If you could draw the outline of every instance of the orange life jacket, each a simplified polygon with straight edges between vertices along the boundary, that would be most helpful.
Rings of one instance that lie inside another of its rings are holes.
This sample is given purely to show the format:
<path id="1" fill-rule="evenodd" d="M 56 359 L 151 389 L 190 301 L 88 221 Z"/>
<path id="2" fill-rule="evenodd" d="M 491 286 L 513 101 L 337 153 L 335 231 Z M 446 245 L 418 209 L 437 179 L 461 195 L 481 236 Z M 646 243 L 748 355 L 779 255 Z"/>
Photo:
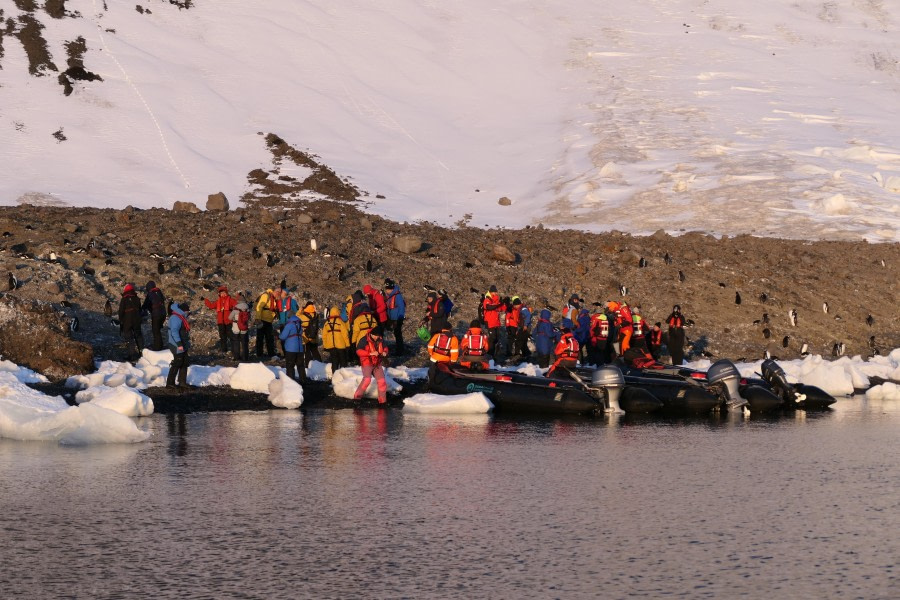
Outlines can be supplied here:
<path id="1" fill-rule="evenodd" d="M 577 341 L 571 333 L 564 333 L 557 344 L 554 350 L 554 354 L 556 358 L 569 359 L 577 359 L 580 351 L 580 347 Z"/>

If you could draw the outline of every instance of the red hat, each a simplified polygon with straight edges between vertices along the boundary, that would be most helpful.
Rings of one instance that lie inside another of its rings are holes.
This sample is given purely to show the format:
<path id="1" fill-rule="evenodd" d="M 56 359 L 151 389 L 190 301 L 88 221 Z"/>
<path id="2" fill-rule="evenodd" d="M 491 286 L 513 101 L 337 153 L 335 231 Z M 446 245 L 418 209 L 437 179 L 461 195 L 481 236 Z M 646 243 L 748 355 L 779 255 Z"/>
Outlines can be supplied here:
<path id="1" fill-rule="evenodd" d="M 127 293 L 135 290 L 133 285 L 129 283 L 124 286 L 123 293 Z"/>
<path id="2" fill-rule="evenodd" d="M 368 284 L 364 286 L 363 291 L 366 295 L 374 293 L 374 288 L 370 285 Z"/>
<path id="3" fill-rule="evenodd" d="M 228 290 L 227 286 L 224 285 L 220 285 L 217 290 L 219 292 L 228 292 Z"/>

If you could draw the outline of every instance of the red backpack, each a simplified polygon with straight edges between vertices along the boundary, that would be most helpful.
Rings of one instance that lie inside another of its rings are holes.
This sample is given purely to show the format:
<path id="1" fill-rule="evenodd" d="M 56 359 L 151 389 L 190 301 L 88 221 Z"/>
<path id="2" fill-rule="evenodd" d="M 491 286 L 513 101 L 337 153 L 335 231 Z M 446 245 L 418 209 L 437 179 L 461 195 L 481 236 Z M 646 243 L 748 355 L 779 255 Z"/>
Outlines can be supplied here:
<path id="1" fill-rule="evenodd" d="M 250 314 L 248 310 L 240 310 L 239 312 L 237 321 L 238 329 L 242 332 L 248 331 L 249 325 Z"/>

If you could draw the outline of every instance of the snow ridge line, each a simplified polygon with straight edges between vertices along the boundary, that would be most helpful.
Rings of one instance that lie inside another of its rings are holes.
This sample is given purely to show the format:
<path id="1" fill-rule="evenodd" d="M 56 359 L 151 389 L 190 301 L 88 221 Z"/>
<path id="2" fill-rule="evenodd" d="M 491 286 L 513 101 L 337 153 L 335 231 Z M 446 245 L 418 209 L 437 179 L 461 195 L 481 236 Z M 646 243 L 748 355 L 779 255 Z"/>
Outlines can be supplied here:
<path id="1" fill-rule="evenodd" d="M 103 29 L 98 17 L 96 24 L 98 28 L 98 34 L 102 45 L 107 54 L 114 62 L 121 72 L 126 82 L 143 104 L 153 123 L 158 133 L 164 150 L 170 162 L 183 182 L 186 189 L 190 189 L 192 186 L 175 160 L 170 150 L 159 122 L 150 106 L 137 87 L 129 75 L 108 45 L 103 34 Z M 98 15 L 97 0 L 92 0 L 95 15 Z"/>

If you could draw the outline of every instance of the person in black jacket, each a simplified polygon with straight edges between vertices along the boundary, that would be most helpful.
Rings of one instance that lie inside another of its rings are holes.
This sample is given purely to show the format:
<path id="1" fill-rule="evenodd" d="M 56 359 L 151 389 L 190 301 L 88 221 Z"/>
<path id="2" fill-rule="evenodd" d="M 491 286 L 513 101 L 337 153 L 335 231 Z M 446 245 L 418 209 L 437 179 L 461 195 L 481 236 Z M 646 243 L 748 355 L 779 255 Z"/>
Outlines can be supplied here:
<path id="1" fill-rule="evenodd" d="M 163 349 L 163 343 L 161 330 L 167 315 L 166 301 L 165 297 L 154 281 L 151 280 L 146 284 L 145 289 L 146 295 L 141 310 L 143 314 L 149 314 L 151 319 L 152 343 L 149 347 L 155 351 L 159 351 Z"/>
<path id="2" fill-rule="evenodd" d="M 683 363 L 684 355 L 685 334 L 684 332 L 685 318 L 682 314 L 680 305 L 675 305 L 672 312 L 667 318 L 668 329 L 667 344 L 672 360 L 673 365 L 678 366 Z"/>
<path id="3" fill-rule="evenodd" d="M 129 283 L 124 287 L 118 313 L 120 329 L 120 334 L 125 341 L 128 347 L 128 360 L 135 360 L 134 355 L 131 350 L 131 343 L 133 340 L 137 348 L 137 357 L 139 358 L 144 346 L 144 342 L 141 327 L 141 303 L 133 285 Z"/>
<path id="4" fill-rule="evenodd" d="M 448 319 L 445 308 L 445 304 L 442 298 L 435 292 L 433 291 L 428 293 L 426 298 L 427 304 L 427 311 L 422 323 L 429 325 L 430 333 L 433 335 L 442 331 L 450 328 Z"/>

